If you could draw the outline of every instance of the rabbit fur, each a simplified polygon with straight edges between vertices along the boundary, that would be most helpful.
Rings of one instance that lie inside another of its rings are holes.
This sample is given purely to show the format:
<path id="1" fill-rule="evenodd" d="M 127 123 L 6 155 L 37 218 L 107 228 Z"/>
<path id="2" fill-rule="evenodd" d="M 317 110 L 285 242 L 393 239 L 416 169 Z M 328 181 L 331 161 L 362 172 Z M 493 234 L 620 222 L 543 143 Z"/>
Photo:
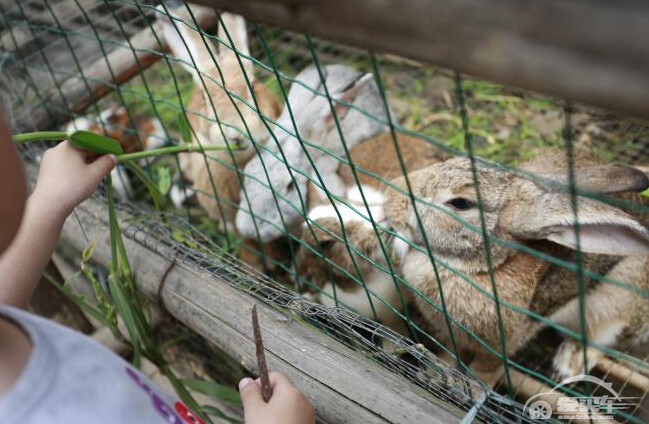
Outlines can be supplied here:
<path id="1" fill-rule="evenodd" d="M 299 231 L 299 225 L 307 210 L 307 177 L 315 178 L 315 171 L 305 152 L 311 157 L 327 188 L 338 194 L 344 194 L 344 187 L 336 173 L 340 160 L 330 154 L 341 156 L 344 151 L 331 107 L 326 97 L 313 92 L 323 93 L 324 89 L 317 69 L 312 66 L 302 71 L 291 86 L 288 98 L 303 145 L 293 134 L 294 128 L 286 106 L 278 121 L 285 129 L 276 126 L 274 133 L 277 143 L 270 137 L 263 151 L 247 164 L 245 171 L 246 176 L 243 189 L 254 202 L 249 205 L 242 193 L 240 207 L 236 220 L 236 227 L 241 234 L 249 238 L 259 236 L 262 242 L 269 242 L 289 232 Z M 328 65 L 322 68 L 327 88 L 333 99 L 350 104 L 373 116 L 386 117 L 386 112 L 372 74 L 364 74 L 345 65 Z M 385 131 L 387 126 L 350 107 L 334 102 L 334 109 L 348 148 L 353 148 L 358 142 Z M 288 169 L 284 156 L 292 169 Z"/>
<path id="2" fill-rule="evenodd" d="M 588 322 L 598 324 L 587 329 L 587 336 L 605 346 L 613 346 L 624 351 L 643 342 L 648 332 L 646 320 L 649 315 L 648 303 L 643 295 L 631 295 L 629 290 L 604 283 L 600 284 L 588 278 L 587 283 L 590 291 L 586 311 L 589 316 Z M 615 193 L 615 197 L 626 199 L 645 206 L 649 205 L 648 199 L 637 193 L 645 188 L 646 176 L 639 172 L 629 172 L 628 167 L 620 165 L 606 165 L 590 146 L 576 145 L 574 151 L 575 165 L 579 170 L 576 176 L 583 179 L 576 184 L 590 191 L 601 193 Z M 563 267 L 552 267 L 543 280 L 546 287 L 560 287 L 560 290 L 538 290 L 532 303 L 534 310 L 544 311 L 545 316 L 557 312 L 566 327 L 577 333 L 581 331 L 579 320 L 574 319 L 579 312 L 578 289 L 574 273 Z M 584 253 L 582 257 L 583 267 L 602 275 L 646 288 L 638 277 L 647 271 L 643 260 L 628 258 L 620 261 L 619 257 Z M 601 349 L 587 349 L 587 367 L 584 369 L 582 344 L 571 338 L 566 338 L 559 347 L 553 361 L 555 371 L 559 380 L 589 371 L 604 354 Z M 539 155 L 523 164 L 521 169 L 537 172 L 553 172 L 564 177 L 568 168 L 566 153 L 562 149 L 546 148 Z M 646 225 L 649 221 L 646 213 L 632 209 L 624 209 Z M 563 252 L 568 261 L 575 262 L 574 254 Z M 628 308 L 636 312 L 630 315 L 624 310 Z M 558 312 L 560 305 L 565 305 L 562 311 Z M 609 304 L 608 299 L 619 299 Z M 558 292 L 564 296 L 558 297 Z"/>
<path id="3" fill-rule="evenodd" d="M 355 165 L 362 190 L 389 256 L 385 257 L 349 165 L 341 164 L 338 175 L 347 188 L 345 198 L 351 207 L 341 202 L 336 202 L 345 230 L 346 240 L 361 253 L 352 250 L 358 271 L 351 259 L 342 234 L 341 221 L 331 204 L 320 204 L 311 209 L 308 216 L 310 227 L 304 224 L 301 238 L 305 244 L 298 249 L 296 256 L 296 274 L 317 286 L 321 291 L 311 290 L 310 298 L 327 306 L 335 307 L 334 290 L 340 303 L 371 319 L 377 318 L 383 324 L 404 335 L 409 335 L 406 323 L 394 310 L 403 310 L 402 298 L 407 303 L 410 298 L 410 292 L 387 271 L 379 269 L 375 263 L 389 270 L 388 259 L 397 273 L 408 245 L 402 240 L 394 237 L 382 228 L 386 225 L 383 208 L 385 182 L 402 173 L 391 133 L 383 133 L 360 143 L 351 149 L 350 158 Z M 448 158 L 447 154 L 424 140 L 406 135 L 398 135 L 397 142 L 407 171 L 413 171 Z M 372 295 L 373 311 L 364 288 L 358 281 L 362 281 Z M 324 258 L 328 259 L 336 265 L 329 265 Z M 398 283 L 401 293 L 396 289 Z"/>
<path id="4" fill-rule="evenodd" d="M 207 146 L 228 144 L 239 149 L 235 150 L 209 151 L 204 155 L 198 153 L 181 154 L 179 158 L 184 176 L 192 182 L 197 195 L 197 200 L 210 217 L 216 220 L 224 231 L 233 231 L 240 190 L 240 179 L 238 169 L 243 168 L 255 152 L 253 143 L 260 143 L 269 135 L 259 114 L 263 114 L 274 120 L 279 114 L 279 103 L 263 83 L 254 80 L 254 71 L 252 61 L 242 57 L 243 70 L 232 48 L 237 49 L 243 55 L 249 56 L 246 24 L 243 17 L 223 12 L 222 20 L 233 42 L 231 47 L 223 26 L 219 26 L 218 36 L 224 45 L 215 46 L 210 39 L 202 37 L 198 31 L 179 21 L 172 24 L 169 18 L 162 19 L 165 38 L 173 53 L 191 74 L 194 81 L 194 88 L 188 104 L 188 120 L 193 130 L 192 142 Z M 254 105 L 253 96 L 248 87 L 244 73 L 251 82 L 254 94 L 260 107 L 258 112 L 234 96 L 244 99 L 249 105 Z M 180 16 L 185 15 L 180 11 L 174 11 Z M 184 21 L 191 22 L 191 18 L 186 17 Z"/>
<path id="5" fill-rule="evenodd" d="M 431 251 L 447 266 L 437 266 L 448 311 L 458 321 L 500 353 L 501 341 L 494 301 L 464 280 L 465 275 L 488 293 L 492 292 L 480 222 L 471 163 L 467 158 L 454 158 L 408 174 L 415 198 L 427 201 L 417 206 Z M 506 242 L 519 242 L 542 252 L 569 260 L 575 245 L 573 215 L 569 194 L 550 184 L 535 182 L 507 171 L 478 162 L 476 169 L 482 200 L 486 232 Z M 573 326 L 578 320 L 574 303 L 575 277 L 537 256 L 491 241 L 489 245 L 494 276 L 499 298 L 508 356 L 514 354 L 532 338 L 541 326 L 539 322 L 502 304 L 503 302 L 547 316 L 563 325 Z M 649 231 L 633 217 L 619 209 L 596 200 L 578 197 L 581 251 L 600 257 L 587 259 L 585 265 L 645 288 L 649 287 L 648 277 Z M 647 302 L 627 290 L 618 290 L 606 284 L 590 283 L 593 287 L 587 295 L 588 328 L 596 342 L 608 343 L 641 321 L 627 306 L 632 297 L 646 318 Z M 390 225 L 416 245 L 424 247 L 424 236 L 421 232 L 409 197 L 391 189 L 386 195 L 385 210 Z M 455 327 L 454 336 L 461 353 L 474 356 L 469 367 L 488 384 L 495 385 L 502 373 L 502 361 L 482 347 L 472 335 Z M 440 303 L 438 284 L 428 255 L 411 248 L 403 261 L 403 277 L 435 303 Z M 600 170 L 619 174 L 624 168 L 630 174 L 628 187 L 618 184 L 607 190 L 589 167 L 575 170 L 579 189 L 609 192 L 636 190 L 649 186 L 646 176 L 629 167 L 603 166 Z M 449 337 L 443 316 L 420 296 L 414 302 L 435 335 L 448 343 Z M 597 330 L 608 326 L 607 322 L 617 322 L 615 335 Z M 544 180 L 562 182 L 564 177 L 550 173 Z M 458 216 L 479 230 L 473 231 L 453 216 Z M 405 187 L 404 176 L 393 181 L 397 186 Z M 563 283 L 555 285 L 559 275 Z M 446 267 L 455 268 L 460 275 Z M 647 328 L 634 328 L 643 332 Z"/>

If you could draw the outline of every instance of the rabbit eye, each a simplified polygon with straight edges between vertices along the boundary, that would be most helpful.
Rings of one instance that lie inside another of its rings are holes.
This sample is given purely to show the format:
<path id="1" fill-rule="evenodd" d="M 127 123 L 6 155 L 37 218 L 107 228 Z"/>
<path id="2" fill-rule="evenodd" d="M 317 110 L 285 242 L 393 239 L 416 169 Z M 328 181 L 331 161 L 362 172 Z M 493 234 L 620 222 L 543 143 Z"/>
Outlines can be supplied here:
<path id="1" fill-rule="evenodd" d="M 468 210 L 476 206 L 477 205 L 473 202 L 465 198 L 458 197 L 445 202 L 445 204 L 452 207 L 457 210 L 464 211 L 464 210 Z"/>
<path id="2" fill-rule="evenodd" d="M 336 241 L 332 239 L 328 239 L 330 240 L 323 240 L 319 241 L 319 245 L 321 249 L 325 251 L 331 249 L 334 245 Z"/>
<path id="3" fill-rule="evenodd" d="M 294 187 L 294 181 L 290 181 L 286 187 L 286 190 L 287 192 L 292 190 Z"/>

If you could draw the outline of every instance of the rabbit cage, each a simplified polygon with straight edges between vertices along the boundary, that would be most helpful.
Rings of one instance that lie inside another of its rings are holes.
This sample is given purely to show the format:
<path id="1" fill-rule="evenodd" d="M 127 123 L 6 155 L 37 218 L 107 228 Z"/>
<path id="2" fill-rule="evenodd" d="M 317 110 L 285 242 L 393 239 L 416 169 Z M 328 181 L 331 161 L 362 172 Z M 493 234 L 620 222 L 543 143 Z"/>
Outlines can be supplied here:
<path id="1" fill-rule="evenodd" d="M 2 95 L 4 112 L 15 132 L 88 130 L 114 138 L 138 160 L 123 160 L 106 184 L 66 222 L 55 263 L 66 284 L 62 290 L 87 308 L 100 307 L 84 278 L 94 279 L 110 308 L 116 296 L 103 282 L 104 269 L 118 260 L 111 256 L 107 204 L 114 205 L 137 289 L 150 301 L 145 308 L 164 312 L 146 317 L 172 367 L 182 367 L 179 391 L 227 393 L 228 377 L 256 369 L 248 309 L 257 302 L 271 367 L 285 372 L 308 394 L 322 422 L 527 422 L 553 420 L 584 422 L 604 412 L 610 422 L 646 422 L 649 375 L 646 346 L 649 276 L 647 217 L 649 130 L 643 120 L 467 76 L 448 69 L 386 53 L 341 44 L 198 5 L 141 0 L 0 0 Z M 33 177 L 44 142 L 21 145 L 29 176 Z M 202 407 L 205 420 L 237 420 L 236 408 Z M 122 328 L 125 343 L 135 352 L 148 348 Z M 173 147 L 193 145 L 191 153 Z"/>

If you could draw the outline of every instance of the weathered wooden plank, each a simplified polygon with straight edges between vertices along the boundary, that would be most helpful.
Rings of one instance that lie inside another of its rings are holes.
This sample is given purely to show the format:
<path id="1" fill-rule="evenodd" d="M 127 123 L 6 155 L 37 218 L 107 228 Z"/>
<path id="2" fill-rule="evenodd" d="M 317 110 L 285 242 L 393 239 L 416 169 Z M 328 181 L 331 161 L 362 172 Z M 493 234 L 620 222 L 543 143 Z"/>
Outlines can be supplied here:
<path id="1" fill-rule="evenodd" d="M 169 313 L 232 355 L 251 371 L 256 368 L 255 348 L 251 335 L 250 311 L 253 304 L 257 305 L 269 367 L 284 373 L 302 390 L 313 404 L 323 422 L 336 423 L 446 423 L 458 421 L 461 411 L 442 402 L 411 383 L 309 326 L 295 320 L 290 316 L 259 301 L 191 264 L 176 264 L 168 273 L 161 288 L 161 282 L 169 267 L 169 260 L 145 247 L 138 240 L 143 241 L 148 235 L 134 232 L 125 242 L 138 287 L 151 300 L 161 302 Z M 103 204 L 91 199 L 76 209 L 76 214 L 89 238 L 98 238 L 93 258 L 104 265 L 109 259 L 109 235 L 105 219 L 107 214 Z M 66 221 L 61 239 L 78 249 L 84 248 L 87 244 L 76 218 L 72 217 Z"/>
<path id="2" fill-rule="evenodd" d="M 60 23 L 65 29 L 69 28 L 65 24 L 77 17 L 82 16 L 81 8 L 88 13 L 102 4 L 96 0 L 68 0 L 51 4 L 49 10 L 42 2 L 26 2 L 22 4 L 20 9 L 14 4 L 1 4 L 4 17 L 8 22 L 10 28 L 3 32 L 0 41 L 7 52 L 21 51 L 33 38 L 32 33 L 26 25 L 18 25 L 17 22 L 27 19 L 38 26 L 48 25 L 58 29 Z M 8 32 L 13 31 L 13 36 Z M 34 8 L 35 4 L 39 8 Z"/>
<path id="3" fill-rule="evenodd" d="M 494 0 L 311 0 L 195 0 L 195 2 L 239 13 L 248 18 L 362 46 L 440 65 L 473 75 L 632 114 L 649 119 L 649 47 L 648 39 L 649 2 L 641 0 Z"/>
<path id="4" fill-rule="evenodd" d="M 57 27 L 60 25 L 67 28 L 67 24 L 76 17 L 82 16 L 82 9 L 88 13 L 103 4 L 96 0 L 66 0 L 68 1 L 51 2 L 48 7 L 47 3 L 35 2 L 26 2 L 22 7 L 28 19 L 39 24 L 43 24 Z"/>
<path id="5" fill-rule="evenodd" d="M 157 61 L 167 49 L 162 36 L 162 25 L 155 21 L 152 25 L 153 30 L 148 27 L 133 36 L 130 40 L 133 50 L 127 45 L 115 47 L 108 55 L 84 67 L 83 74 L 71 77 L 59 82 L 59 87 L 65 100 L 58 94 L 60 90 L 54 90 L 45 101 L 57 120 L 62 121 L 69 117 L 66 104 L 70 107 L 72 113 L 81 113 L 91 104 L 111 92 L 114 86 L 124 83 Z M 32 108 L 14 119 L 14 129 L 19 130 L 27 128 L 31 130 L 44 129 L 51 122 L 50 117 L 45 108 L 41 106 Z M 206 28 L 216 23 L 213 11 L 203 8 L 195 11 L 196 18 L 202 28 Z M 162 48 L 154 36 L 153 31 L 159 36 Z M 113 80 L 107 63 L 111 68 L 116 77 Z M 159 53 L 151 53 L 152 50 Z M 136 57 L 139 61 L 139 67 L 137 62 Z"/>

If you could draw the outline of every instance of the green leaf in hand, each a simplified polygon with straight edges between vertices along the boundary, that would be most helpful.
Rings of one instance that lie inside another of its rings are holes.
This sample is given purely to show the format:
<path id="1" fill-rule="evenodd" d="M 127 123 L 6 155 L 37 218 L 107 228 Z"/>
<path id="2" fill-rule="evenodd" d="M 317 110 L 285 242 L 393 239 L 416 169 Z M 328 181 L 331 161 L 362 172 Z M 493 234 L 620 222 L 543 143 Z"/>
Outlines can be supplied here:
<path id="1" fill-rule="evenodd" d="M 69 136 L 69 141 L 72 146 L 75 147 L 92 152 L 100 154 L 109 154 L 120 155 L 124 153 L 124 152 L 120 144 L 117 140 L 98 134 L 86 131 L 76 131 Z"/>

